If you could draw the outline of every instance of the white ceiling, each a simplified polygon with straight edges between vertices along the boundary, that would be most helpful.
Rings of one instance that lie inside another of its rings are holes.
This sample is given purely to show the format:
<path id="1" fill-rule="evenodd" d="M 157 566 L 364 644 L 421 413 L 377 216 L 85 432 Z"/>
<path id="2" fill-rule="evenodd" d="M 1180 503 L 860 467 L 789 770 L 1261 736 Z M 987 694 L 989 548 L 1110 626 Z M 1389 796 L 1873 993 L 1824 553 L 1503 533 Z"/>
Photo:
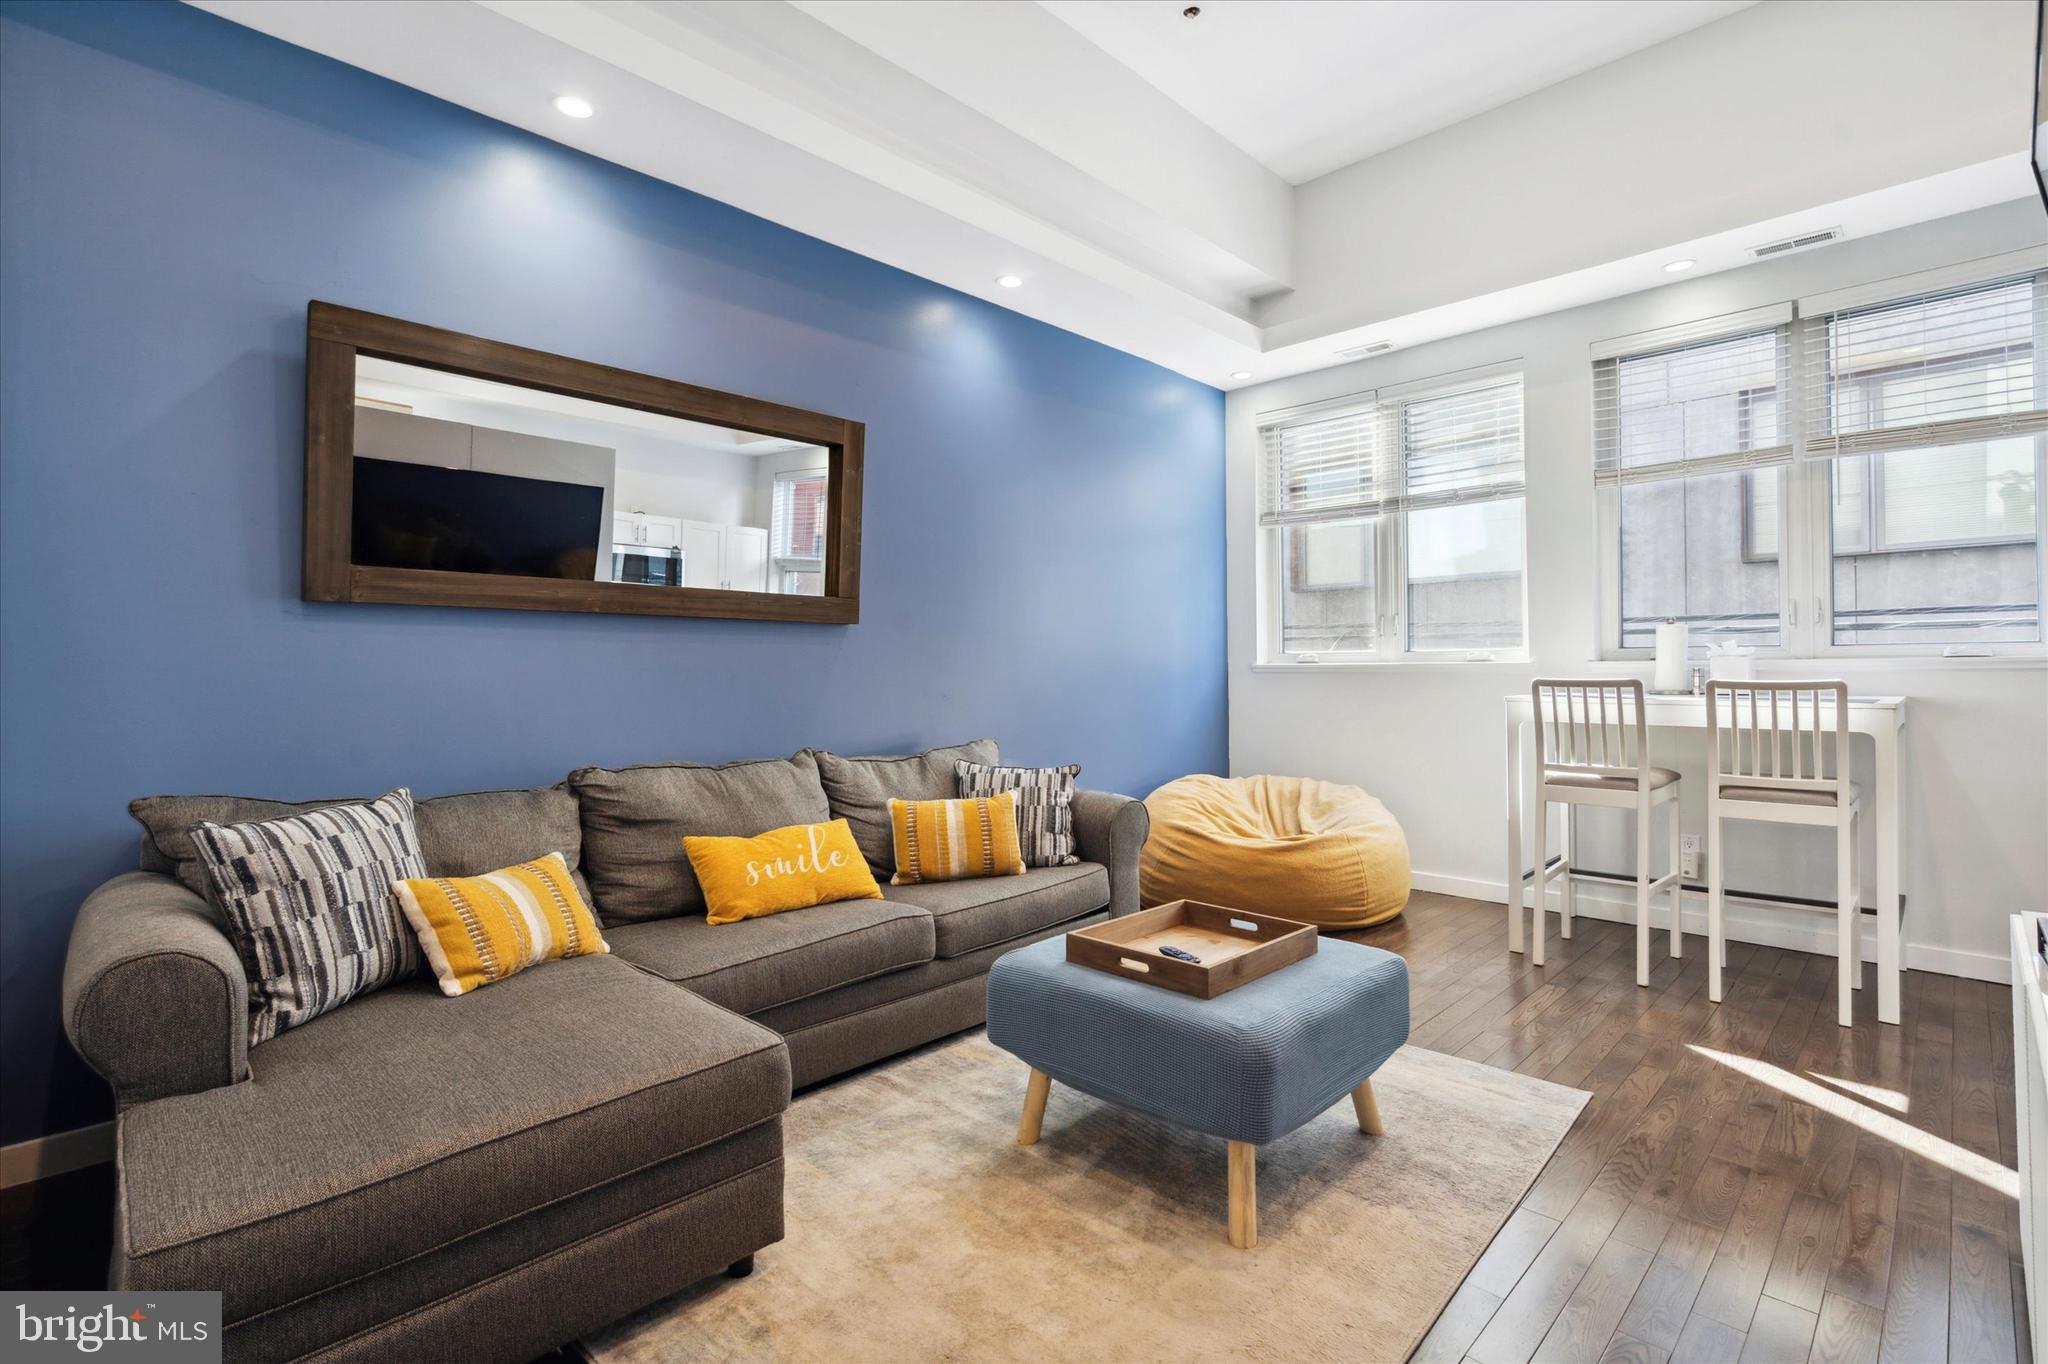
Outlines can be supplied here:
<path id="1" fill-rule="evenodd" d="M 509 414 L 540 412 L 574 418 L 595 427 L 615 427 L 648 432 L 680 444 L 726 453 L 755 456 L 818 448 L 784 438 L 687 420 L 663 414 L 361 354 L 356 359 L 356 394 L 361 397 L 407 406 L 421 405 L 423 398 L 452 398 L 505 410 Z M 516 415 L 507 415 L 508 429 L 520 430 Z"/>
<path id="2" fill-rule="evenodd" d="M 1371 3 L 1334 3 L 1329 0 L 1208 0 L 1194 19 L 1184 18 L 1185 0 L 1039 0 L 1044 7 L 1286 181 L 1301 183 L 1745 9 L 1757 0 L 1662 0 L 1658 3 L 1617 3 L 1613 0 L 1379 0 Z"/>
<path id="3" fill-rule="evenodd" d="M 1344 362 L 1343 350 L 1382 339 L 1406 346 L 1669 283 L 1663 264 L 1689 257 L 1699 275 L 1748 263 L 1747 247 L 1829 226 L 1854 237 L 2032 195 L 2024 150 L 2031 91 L 2032 6 L 2012 0 L 1867 0 L 1859 5 L 1638 0 L 1382 3 L 1211 0 L 1195 22 L 1178 18 L 1183 3 L 958 0 L 384 0 L 370 24 L 354 0 L 189 0 L 209 11 L 1226 389 Z M 597 116 L 570 121 L 551 107 L 564 92 L 590 99 Z"/>

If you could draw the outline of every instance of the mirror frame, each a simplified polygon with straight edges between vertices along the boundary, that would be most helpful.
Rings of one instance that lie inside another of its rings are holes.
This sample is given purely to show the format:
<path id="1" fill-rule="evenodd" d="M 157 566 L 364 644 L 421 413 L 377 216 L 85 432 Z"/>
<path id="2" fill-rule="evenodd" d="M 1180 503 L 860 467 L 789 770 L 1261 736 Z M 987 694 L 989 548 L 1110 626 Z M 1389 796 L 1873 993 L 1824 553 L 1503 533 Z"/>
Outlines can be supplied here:
<path id="1" fill-rule="evenodd" d="M 864 424 L 858 422 L 316 301 L 308 306 L 304 527 L 302 600 L 318 602 L 358 602 L 850 624 L 858 622 Z M 829 452 L 824 596 L 816 596 L 356 565 L 351 559 L 356 361 L 359 354 L 822 446 Z"/>

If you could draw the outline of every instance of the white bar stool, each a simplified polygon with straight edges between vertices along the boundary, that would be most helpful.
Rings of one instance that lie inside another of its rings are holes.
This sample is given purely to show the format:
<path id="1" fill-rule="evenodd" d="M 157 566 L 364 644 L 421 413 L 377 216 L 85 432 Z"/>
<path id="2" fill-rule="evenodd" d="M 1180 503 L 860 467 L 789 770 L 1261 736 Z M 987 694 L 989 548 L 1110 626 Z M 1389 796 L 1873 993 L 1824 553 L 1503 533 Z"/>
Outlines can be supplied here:
<path id="1" fill-rule="evenodd" d="M 1575 905 L 1572 878 L 1570 823 L 1576 804 L 1634 810 L 1636 821 L 1636 977 L 1638 986 L 1647 986 L 1649 976 L 1650 896 L 1667 885 L 1671 893 L 1670 956 L 1682 958 L 1680 913 L 1678 772 L 1649 765 L 1643 688 L 1641 681 L 1601 679 L 1537 679 L 1532 685 L 1539 773 L 1535 823 L 1535 900 L 1532 962 L 1542 966 L 1548 868 L 1548 807 L 1554 801 L 1565 805 L 1566 837 L 1561 935 L 1570 939 Z M 1652 881 L 1650 875 L 1651 813 L 1659 805 L 1669 805 L 1669 873 Z"/>
<path id="2" fill-rule="evenodd" d="M 1721 1002 L 1725 937 L 1723 920 L 1726 819 L 1834 827 L 1837 841 L 1838 1023 L 1852 1025 L 1852 990 L 1861 985 L 1860 892 L 1856 884 L 1855 829 L 1862 793 L 1849 779 L 1847 685 L 1842 681 L 1794 682 L 1714 681 L 1709 684 L 1708 926 L 1710 943 L 1709 998 Z"/>

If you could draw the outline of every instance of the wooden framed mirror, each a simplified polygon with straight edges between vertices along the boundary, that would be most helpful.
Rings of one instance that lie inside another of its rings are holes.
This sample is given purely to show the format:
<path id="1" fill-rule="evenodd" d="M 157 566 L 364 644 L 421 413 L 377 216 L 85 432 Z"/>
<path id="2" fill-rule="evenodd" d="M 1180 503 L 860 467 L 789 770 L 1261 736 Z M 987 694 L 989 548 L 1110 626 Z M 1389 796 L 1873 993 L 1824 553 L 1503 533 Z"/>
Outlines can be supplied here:
<path id="1" fill-rule="evenodd" d="M 314 301 L 309 309 L 303 599 L 853 624 L 858 620 L 863 424 L 853 421 Z"/>

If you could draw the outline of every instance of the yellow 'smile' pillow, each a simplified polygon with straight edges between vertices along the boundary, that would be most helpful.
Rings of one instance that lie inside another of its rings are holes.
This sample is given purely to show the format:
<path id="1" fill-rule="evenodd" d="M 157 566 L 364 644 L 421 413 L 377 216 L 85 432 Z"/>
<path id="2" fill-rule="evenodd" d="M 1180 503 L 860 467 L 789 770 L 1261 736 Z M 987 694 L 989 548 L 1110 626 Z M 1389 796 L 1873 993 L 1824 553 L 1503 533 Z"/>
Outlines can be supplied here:
<path id="1" fill-rule="evenodd" d="M 392 882 L 392 889 L 435 974 L 443 994 L 455 997 L 543 962 L 610 951 L 591 912 L 582 899 L 561 853 L 473 877 L 411 879 Z"/>
<path id="2" fill-rule="evenodd" d="M 894 840 L 896 872 L 891 880 L 898 885 L 1023 873 L 1025 869 L 1019 838 L 1015 791 L 998 795 L 950 800 L 907 801 L 892 799 L 889 804 Z"/>
<path id="3" fill-rule="evenodd" d="M 835 901 L 881 898 L 881 892 L 844 818 L 823 823 L 789 826 L 751 837 L 684 836 L 685 851 L 703 889 L 709 924 L 717 925 Z"/>

